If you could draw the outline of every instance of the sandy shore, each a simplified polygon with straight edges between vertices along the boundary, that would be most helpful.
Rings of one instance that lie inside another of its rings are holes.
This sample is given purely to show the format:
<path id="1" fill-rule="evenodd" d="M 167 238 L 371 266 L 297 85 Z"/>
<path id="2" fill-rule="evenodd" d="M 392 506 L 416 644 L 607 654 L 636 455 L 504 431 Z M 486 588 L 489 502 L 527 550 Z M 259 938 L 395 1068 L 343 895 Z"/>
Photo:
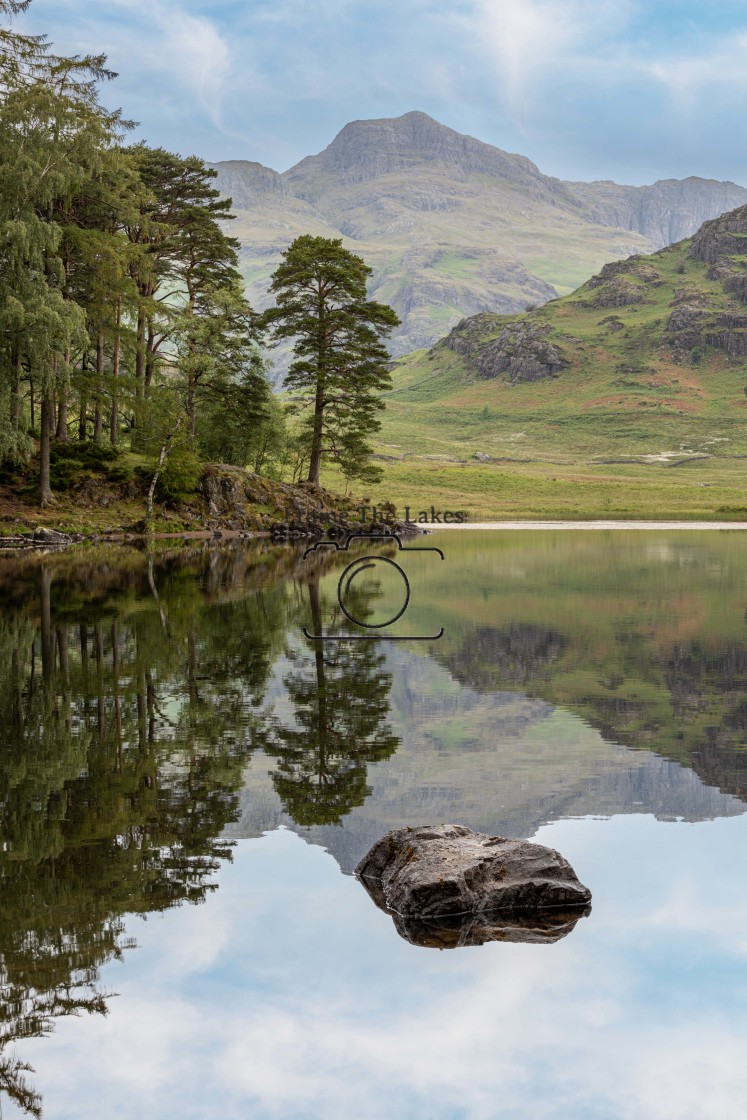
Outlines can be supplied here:
<path id="1" fill-rule="evenodd" d="M 594 520 L 590 521 L 519 521 L 467 522 L 459 524 L 427 525 L 429 532 L 436 532 L 444 530 L 618 530 L 747 530 L 747 522 L 699 521 L 645 521 L 623 520 Z"/>

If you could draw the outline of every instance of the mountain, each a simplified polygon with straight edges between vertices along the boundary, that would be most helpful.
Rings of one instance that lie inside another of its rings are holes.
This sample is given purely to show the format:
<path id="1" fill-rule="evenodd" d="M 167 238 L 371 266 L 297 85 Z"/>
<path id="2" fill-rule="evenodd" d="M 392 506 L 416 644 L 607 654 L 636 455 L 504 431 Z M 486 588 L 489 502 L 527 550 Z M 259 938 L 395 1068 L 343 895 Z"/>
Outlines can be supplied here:
<path id="1" fill-rule="evenodd" d="M 513 313 L 573 290 L 606 262 L 634 253 L 645 254 L 696 231 L 701 222 L 747 201 L 747 190 L 734 184 L 701 179 L 669 180 L 645 187 L 620 186 L 610 182 L 567 183 L 543 174 L 527 157 L 506 152 L 449 128 L 420 112 L 410 112 L 399 118 L 353 122 L 345 126 L 324 151 L 307 157 L 282 175 L 250 160 L 216 163 L 218 189 L 233 200 L 237 218 L 231 230 L 242 242 L 241 263 L 251 301 L 260 309 L 268 305 L 267 282 L 287 244 L 302 232 L 340 238 L 373 268 L 371 296 L 394 306 L 404 323 L 391 342 L 395 356 L 432 344 L 464 316 L 481 312 Z"/>

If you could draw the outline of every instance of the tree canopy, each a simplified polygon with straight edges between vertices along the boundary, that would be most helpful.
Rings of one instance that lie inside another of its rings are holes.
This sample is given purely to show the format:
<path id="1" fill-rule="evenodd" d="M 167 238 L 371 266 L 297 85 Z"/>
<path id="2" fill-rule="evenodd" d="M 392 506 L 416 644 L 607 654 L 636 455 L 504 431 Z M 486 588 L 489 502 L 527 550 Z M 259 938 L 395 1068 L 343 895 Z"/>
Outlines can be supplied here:
<path id="1" fill-rule="evenodd" d="M 275 340 L 294 339 L 294 358 L 284 385 L 295 394 L 294 405 L 304 413 L 309 462 L 308 481 L 318 484 L 324 458 L 338 463 L 347 478 L 376 479 L 378 471 L 371 464 L 372 449 L 367 439 L 381 427 L 376 413 L 384 407 L 380 394 L 391 386 L 388 354 L 382 341 L 400 321 L 391 307 L 367 299 L 367 282 L 372 270 L 357 256 L 342 247 L 342 240 L 304 235 L 294 240 L 274 273 L 271 286 L 277 305 L 265 312 L 262 322 L 272 329 Z"/>

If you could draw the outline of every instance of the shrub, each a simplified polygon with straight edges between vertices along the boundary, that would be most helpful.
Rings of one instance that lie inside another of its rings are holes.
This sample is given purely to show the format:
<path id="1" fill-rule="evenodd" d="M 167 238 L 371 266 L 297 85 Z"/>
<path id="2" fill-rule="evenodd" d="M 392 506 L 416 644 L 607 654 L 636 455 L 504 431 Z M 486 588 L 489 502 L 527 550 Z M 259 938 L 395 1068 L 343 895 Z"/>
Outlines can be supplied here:
<path id="1" fill-rule="evenodd" d="M 184 447 L 178 447 L 173 450 L 164 463 L 156 488 L 156 496 L 160 500 L 172 503 L 188 497 L 197 491 L 202 471 L 202 467 L 199 459 L 195 453 Z M 153 470 L 151 469 L 150 475 L 152 479 Z"/>

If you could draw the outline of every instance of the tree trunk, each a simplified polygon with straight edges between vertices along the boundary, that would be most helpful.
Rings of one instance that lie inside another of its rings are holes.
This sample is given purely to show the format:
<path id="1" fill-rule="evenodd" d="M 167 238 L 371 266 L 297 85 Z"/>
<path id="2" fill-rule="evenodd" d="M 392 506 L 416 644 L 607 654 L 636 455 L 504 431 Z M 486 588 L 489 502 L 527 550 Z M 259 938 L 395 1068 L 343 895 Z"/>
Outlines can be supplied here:
<path id="1" fill-rule="evenodd" d="M 56 438 L 61 442 L 68 442 L 68 437 L 67 421 L 68 401 L 67 371 L 69 370 L 70 358 L 70 354 L 68 350 L 65 355 L 66 378 L 64 382 L 59 388 L 56 430 Z"/>
<path id="2" fill-rule="evenodd" d="M 44 508 L 51 503 L 53 499 L 50 482 L 50 452 L 51 440 L 50 435 L 53 413 L 49 388 L 45 389 L 42 396 L 41 407 L 40 432 L 40 488 L 39 492 L 40 506 Z"/>
<path id="3" fill-rule="evenodd" d="M 94 433 L 93 437 L 96 444 L 101 444 L 103 437 L 103 424 L 102 401 L 105 352 L 103 335 L 99 333 L 97 337 L 96 366 L 96 389 L 95 400 Z"/>
<path id="4" fill-rule="evenodd" d="M 30 394 L 30 412 L 31 428 L 35 429 L 35 410 L 34 387 L 33 377 L 29 376 Z"/>
<path id="5" fill-rule="evenodd" d="M 20 424 L 20 391 L 21 369 L 21 349 L 20 344 L 16 344 L 13 349 L 11 379 L 11 392 L 10 413 L 11 427 L 14 435 L 18 435 Z"/>
<path id="6" fill-rule="evenodd" d="M 82 359 L 81 372 L 83 376 L 82 381 L 80 395 L 80 405 L 79 426 L 78 435 L 81 442 L 85 441 L 87 437 L 87 417 L 88 399 L 85 375 L 87 367 L 87 356 L 84 352 Z"/>
<path id="7" fill-rule="evenodd" d="M 318 301 L 319 337 L 318 342 L 316 384 L 313 428 L 308 481 L 317 485 L 319 484 L 322 453 L 326 359 L 326 348 L 324 342 L 326 311 L 324 291 L 320 288 L 318 295 Z"/>
<path id="8" fill-rule="evenodd" d="M 138 328 L 136 348 L 136 354 L 134 354 L 134 379 L 137 383 L 137 392 L 139 401 L 146 399 L 146 310 L 141 305 L 138 309 Z"/>
<path id="9" fill-rule="evenodd" d="M 182 422 L 183 416 L 178 419 L 173 431 L 165 443 L 160 449 L 158 465 L 150 484 L 147 496 L 146 529 L 150 533 L 153 514 L 155 492 L 158 480 L 162 472 L 164 463 L 170 451 Z"/>
<path id="10" fill-rule="evenodd" d="M 121 327 L 122 305 L 120 300 L 117 305 L 116 320 L 116 330 L 113 355 L 113 369 L 112 402 L 110 422 L 110 440 L 113 448 L 117 448 L 118 438 L 118 380 L 120 373 Z"/>
<path id="11" fill-rule="evenodd" d="M 188 386 L 187 403 L 188 420 L 189 424 L 188 429 L 188 438 L 190 451 L 194 450 L 196 438 L 196 385 L 193 377 L 190 373 Z"/>
<path id="12" fill-rule="evenodd" d="M 319 484 L 322 453 L 323 421 L 323 384 L 320 380 L 317 384 L 312 442 L 308 481 L 315 484 Z"/>
<path id="13" fill-rule="evenodd" d="M 154 349 L 155 337 L 155 330 L 152 318 L 148 316 L 147 325 L 148 328 L 147 337 L 145 363 L 145 376 L 144 380 L 145 390 L 145 397 L 147 398 L 151 385 L 155 368 L 155 353 Z"/>
<path id="14" fill-rule="evenodd" d="M 56 437 L 59 442 L 68 442 L 67 417 L 67 394 L 66 387 L 61 387 L 59 393 L 56 430 Z"/>

